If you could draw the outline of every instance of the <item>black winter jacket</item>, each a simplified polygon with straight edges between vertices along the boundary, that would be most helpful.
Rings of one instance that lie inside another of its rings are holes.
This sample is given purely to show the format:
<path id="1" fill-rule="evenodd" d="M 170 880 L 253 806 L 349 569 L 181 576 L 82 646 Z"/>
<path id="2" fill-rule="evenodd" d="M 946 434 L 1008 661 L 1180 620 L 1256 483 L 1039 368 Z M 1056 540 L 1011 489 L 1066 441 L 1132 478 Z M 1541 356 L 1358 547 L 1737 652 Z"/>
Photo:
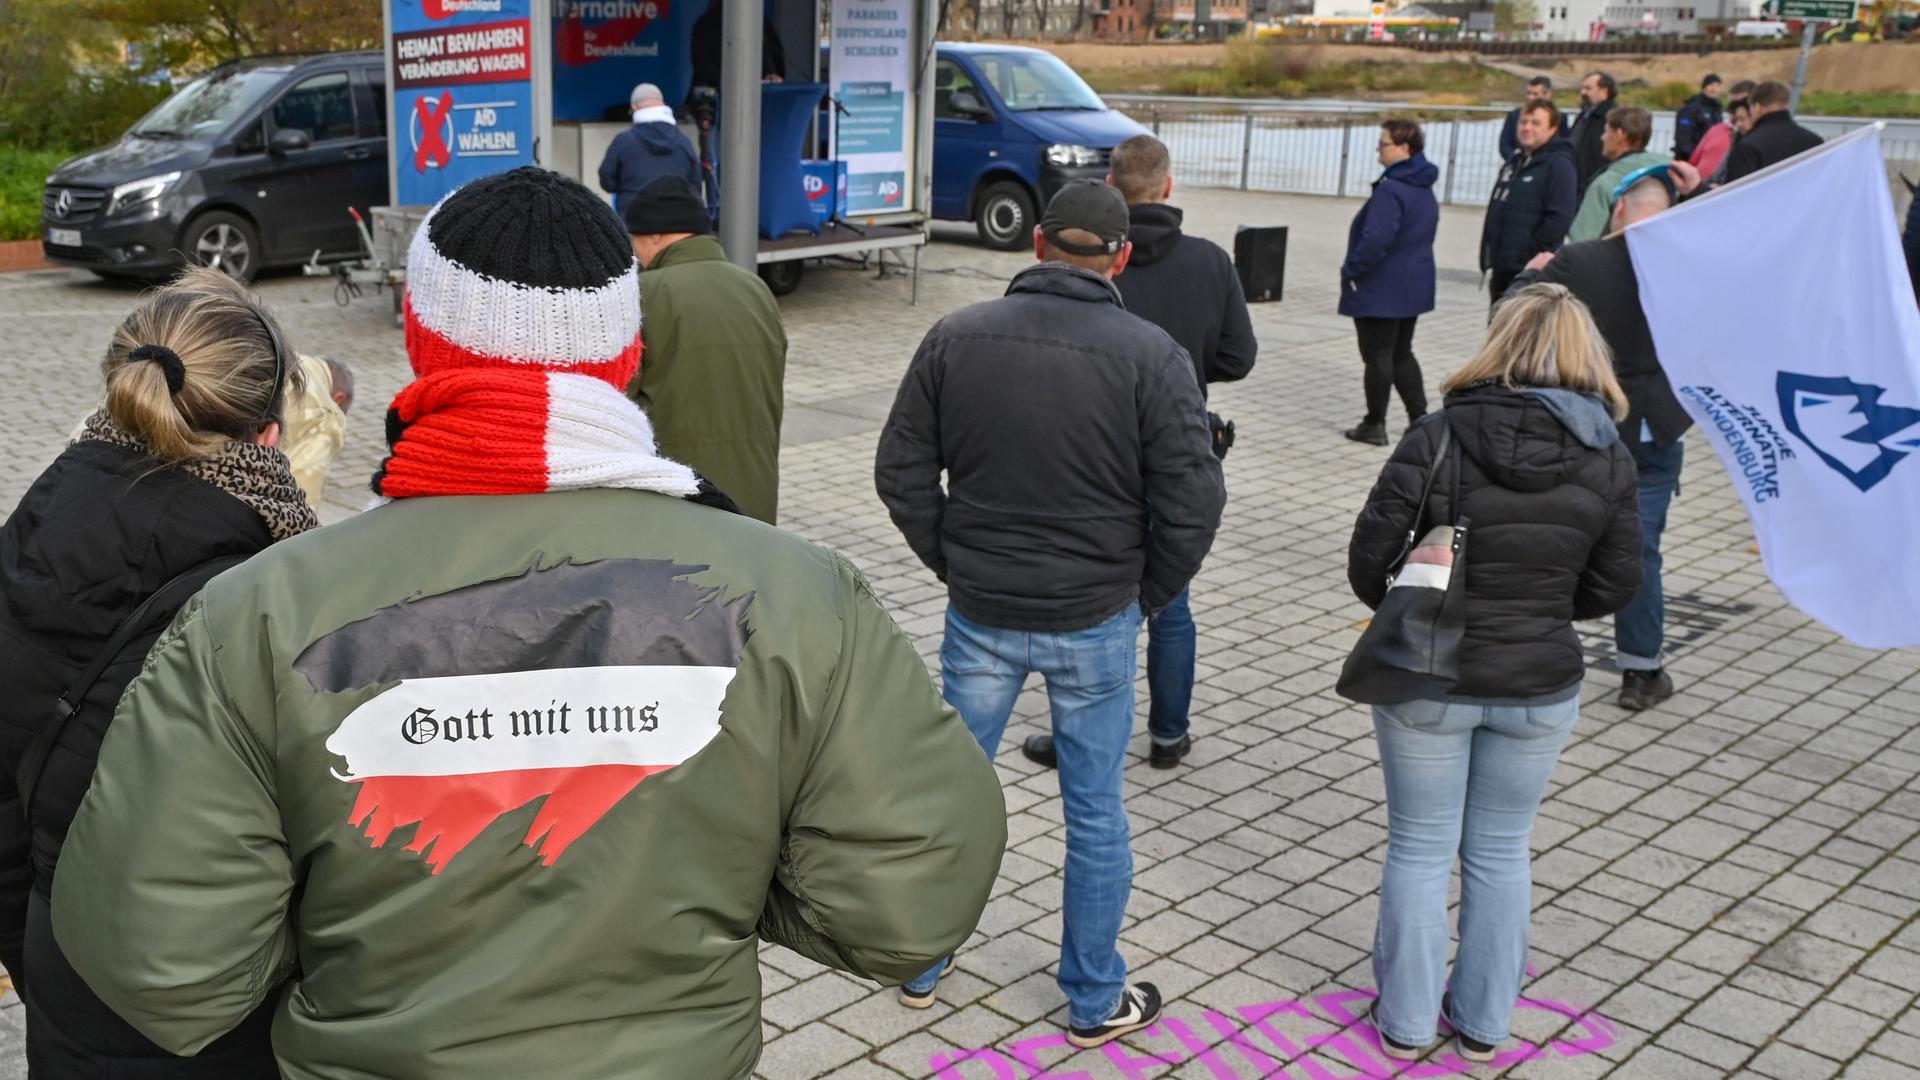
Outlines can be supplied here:
<path id="1" fill-rule="evenodd" d="M 1583 195 L 1589 183 L 1610 163 L 1603 150 L 1603 137 L 1606 116 L 1617 106 L 1614 100 L 1605 100 L 1592 108 L 1583 110 L 1576 119 L 1569 138 L 1574 150 L 1578 194 Z"/>
<path id="2" fill-rule="evenodd" d="M 1920 191 L 1909 185 L 1911 199 L 1902 238 L 1905 255 L 1917 302 L 1920 302 Z"/>
<path id="3" fill-rule="evenodd" d="M 1703 92 L 1689 99 L 1676 113 L 1674 159 L 1686 161 L 1697 147 L 1702 137 L 1722 120 L 1723 108 L 1718 99 L 1707 95 Z"/>
<path id="4" fill-rule="evenodd" d="M 703 188 L 697 153 L 687 137 L 676 125 L 662 121 L 648 121 L 633 124 L 614 138 L 603 157 L 598 176 L 602 189 L 615 196 L 615 211 L 623 215 L 628 201 L 653 181 L 666 176 L 680 177 L 696 192 Z"/>
<path id="5" fill-rule="evenodd" d="M 175 1058 L 147 1040 L 100 1003 L 67 963 L 52 935 L 49 909 L 54 867 L 69 827 L 87 790 L 115 705 L 172 612 L 158 612 L 102 676 L 63 727 L 38 783 L 29 838 L 15 778 L 25 749 L 52 714 L 55 703 L 134 608 L 173 577 L 222 557 L 252 555 L 272 541 L 258 513 L 226 492 L 133 451 L 100 441 L 82 441 L 63 452 L 34 483 L 0 531 L 0 684 L 8 689 L 0 711 L 0 958 L 19 983 L 27 1009 L 31 1074 L 60 1080 L 278 1077 L 267 1035 L 277 997 L 195 1059 Z"/>
<path id="6" fill-rule="evenodd" d="M 1160 203 L 1130 206 L 1132 257 L 1125 271 L 1112 280 L 1128 310 L 1166 331 L 1191 357 L 1205 397 L 1207 384 L 1241 380 L 1252 370 L 1258 351 L 1242 287 L 1229 254 L 1215 243 L 1182 233 L 1183 212 Z"/>
<path id="7" fill-rule="evenodd" d="M 1480 269 L 1504 275 L 1517 275 L 1534 255 L 1558 248 L 1573 220 L 1578 204 L 1578 188 L 1570 143 L 1555 138 L 1529 156 L 1523 151 L 1503 168 L 1490 199 L 1481 240 Z"/>
<path id="8" fill-rule="evenodd" d="M 1633 600 L 1642 578 L 1636 468 L 1627 447 L 1615 438 L 1599 450 L 1582 442 L 1549 402 L 1525 390 L 1483 383 L 1448 394 L 1445 409 L 1409 428 L 1381 474 L 1355 524 L 1347 571 L 1355 595 L 1376 609 L 1387 591 L 1386 577 L 1418 512 L 1416 503 L 1438 446 L 1439 424 L 1449 424 L 1460 459 L 1460 501 L 1469 526 L 1465 560 L 1466 624 L 1456 696 L 1498 699 L 1538 698 L 1568 691 L 1583 678 L 1584 660 L 1571 621 L 1609 615 Z M 1449 467 L 1444 464 L 1435 482 L 1424 527 L 1453 520 Z M 1597 442 L 1615 434 L 1601 411 L 1590 405 L 1596 416 L 1584 437 Z"/>
<path id="9" fill-rule="evenodd" d="M 878 444 L 875 470 L 877 491 L 916 555 L 948 585 L 951 603 L 968 619 L 1001 628 L 1067 632 L 1097 625 L 1138 597 L 1146 613 L 1157 613 L 1184 590 L 1212 544 L 1225 499 L 1220 463 L 1212 452 L 1204 405 L 1189 357 L 1165 332 L 1125 310 L 1112 283 L 1093 272 L 1045 262 L 1017 274 L 1002 299 L 976 304 L 943 318 L 930 329 L 909 366 Z"/>
<path id="10" fill-rule="evenodd" d="M 1666 447 L 1681 438 L 1694 422 L 1677 399 L 1660 362 L 1641 303 L 1630 252 L 1624 236 L 1618 235 L 1565 246 L 1543 270 L 1525 272 L 1515 280 L 1516 287 L 1536 281 L 1563 285 L 1587 305 L 1600 332 L 1613 353 L 1615 372 L 1629 401 L 1630 413 L 1619 425 L 1621 437 L 1630 446 L 1641 441 L 1642 422 L 1651 429 L 1655 446 Z"/>
<path id="11" fill-rule="evenodd" d="M 1824 141 L 1820 136 L 1795 123 L 1787 112 L 1781 111 L 1759 117 L 1747 134 L 1737 139 L 1726 159 L 1725 180 L 1729 183 L 1818 146 Z"/>

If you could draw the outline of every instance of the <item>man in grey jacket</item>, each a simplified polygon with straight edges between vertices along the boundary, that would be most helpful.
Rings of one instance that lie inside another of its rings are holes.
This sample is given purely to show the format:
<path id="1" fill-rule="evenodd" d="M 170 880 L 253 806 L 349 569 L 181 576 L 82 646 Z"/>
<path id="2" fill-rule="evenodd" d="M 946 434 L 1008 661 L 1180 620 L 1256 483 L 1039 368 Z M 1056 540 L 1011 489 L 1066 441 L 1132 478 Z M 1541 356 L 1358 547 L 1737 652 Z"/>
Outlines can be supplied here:
<path id="1" fill-rule="evenodd" d="M 1069 1000 L 1069 1042 L 1095 1047 L 1157 1020 L 1161 996 L 1150 983 L 1131 984 L 1116 946 L 1133 868 L 1120 778 L 1133 725 L 1133 688 L 1140 623 L 1181 595 L 1213 542 L 1225 496 L 1192 360 L 1164 331 L 1126 312 L 1110 279 L 1124 270 L 1130 257 L 1128 208 L 1119 192 L 1096 181 L 1079 181 L 1054 196 L 1034 237 L 1040 262 L 1015 276 L 1005 296 L 951 314 L 930 329 L 905 376 L 876 453 L 876 484 L 895 522 L 924 563 L 948 585 L 950 603 L 941 657 L 945 696 L 992 757 L 1027 674 L 1039 670 L 1047 680 L 1068 832 L 1060 985 Z M 932 1004 L 944 961 L 902 988 L 902 1003 L 921 1009 Z"/>

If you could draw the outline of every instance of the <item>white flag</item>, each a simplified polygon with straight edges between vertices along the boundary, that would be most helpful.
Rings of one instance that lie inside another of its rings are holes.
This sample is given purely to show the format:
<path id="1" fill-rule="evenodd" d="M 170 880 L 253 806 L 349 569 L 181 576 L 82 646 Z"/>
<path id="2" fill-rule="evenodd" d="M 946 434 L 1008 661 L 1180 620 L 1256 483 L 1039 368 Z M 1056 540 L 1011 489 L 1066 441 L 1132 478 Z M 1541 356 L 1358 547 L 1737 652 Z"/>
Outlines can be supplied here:
<path id="1" fill-rule="evenodd" d="M 1632 227 L 1627 232 L 1644 311 L 1663 367 L 1677 395 L 1721 455 L 1750 514 L 1769 575 L 1791 604 L 1864 647 L 1920 646 L 1920 316 L 1900 249 L 1876 125 L 1855 132 Z"/>

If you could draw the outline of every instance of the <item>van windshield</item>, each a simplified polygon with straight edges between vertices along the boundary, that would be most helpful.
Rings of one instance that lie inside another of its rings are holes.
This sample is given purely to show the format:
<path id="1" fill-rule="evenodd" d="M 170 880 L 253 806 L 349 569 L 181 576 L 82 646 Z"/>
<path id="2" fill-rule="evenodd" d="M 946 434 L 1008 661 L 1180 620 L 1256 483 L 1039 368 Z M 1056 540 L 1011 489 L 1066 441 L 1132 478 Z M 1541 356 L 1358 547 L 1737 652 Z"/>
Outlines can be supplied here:
<path id="1" fill-rule="evenodd" d="M 1104 103 L 1070 67 L 1049 53 L 975 53 L 973 59 L 1008 109 L 1015 111 L 1105 110 Z"/>
<path id="2" fill-rule="evenodd" d="M 225 130 L 282 79 L 287 68 L 276 66 L 222 69 L 198 78 L 166 99 L 131 129 L 135 135 L 166 137 L 210 136 Z"/>

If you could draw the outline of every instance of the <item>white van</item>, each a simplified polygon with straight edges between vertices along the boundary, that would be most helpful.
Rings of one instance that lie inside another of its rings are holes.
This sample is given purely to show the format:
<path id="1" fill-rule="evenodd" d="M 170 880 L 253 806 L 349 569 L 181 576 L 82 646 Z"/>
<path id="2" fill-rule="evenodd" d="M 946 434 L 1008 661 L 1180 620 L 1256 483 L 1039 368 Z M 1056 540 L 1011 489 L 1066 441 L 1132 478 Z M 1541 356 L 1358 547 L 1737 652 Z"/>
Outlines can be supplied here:
<path id="1" fill-rule="evenodd" d="M 1765 20 L 1744 20 L 1736 23 L 1732 36 L 1743 38 L 1772 38 L 1777 39 L 1786 37 L 1789 29 L 1784 22 Z"/>

